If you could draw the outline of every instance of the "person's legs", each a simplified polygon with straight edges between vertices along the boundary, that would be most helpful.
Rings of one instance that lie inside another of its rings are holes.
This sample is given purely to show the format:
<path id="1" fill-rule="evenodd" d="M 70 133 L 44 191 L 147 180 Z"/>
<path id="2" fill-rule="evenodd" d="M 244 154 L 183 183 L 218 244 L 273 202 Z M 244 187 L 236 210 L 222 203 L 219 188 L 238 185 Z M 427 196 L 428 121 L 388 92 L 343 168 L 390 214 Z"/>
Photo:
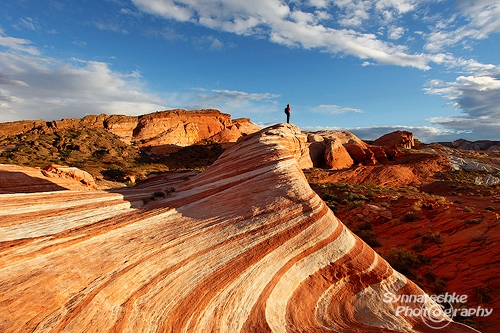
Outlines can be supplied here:
<path id="1" fill-rule="evenodd" d="M 287 123 L 289 123 L 290 117 L 290 113 L 287 113 Z"/>

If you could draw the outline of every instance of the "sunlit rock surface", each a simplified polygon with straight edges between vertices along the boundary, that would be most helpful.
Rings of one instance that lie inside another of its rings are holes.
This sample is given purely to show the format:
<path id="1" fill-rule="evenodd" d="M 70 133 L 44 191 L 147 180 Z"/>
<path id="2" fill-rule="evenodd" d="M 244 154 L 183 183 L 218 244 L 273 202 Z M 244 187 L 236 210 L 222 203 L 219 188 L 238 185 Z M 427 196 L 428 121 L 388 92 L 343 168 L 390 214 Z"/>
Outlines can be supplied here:
<path id="1" fill-rule="evenodd" d="M 309 150 L 305 149 L 305 138 L 295 126 L 282 124 L 245 137 L 224 153 L 212 167 L 199 175 L 181 174 L 159 177 L 138 188 L 115 191 L 65 191 L 42 193 L 0 195 L 0 332 L 329 332 L 435 332 L 421 317 L 396 315 L 397 303 L 386 302 L 384 294 L 421 295 L 421 290 L 392 268 L 369 247 L 347 229 L 309 187 L 297 161 L 307 164 Z M 441 332 L 473 332 L 461 324 L 449 323 L 439 311 L 436 315 L 448 325 Z M 436 306 L 428 300 L 423 308 Z"/>

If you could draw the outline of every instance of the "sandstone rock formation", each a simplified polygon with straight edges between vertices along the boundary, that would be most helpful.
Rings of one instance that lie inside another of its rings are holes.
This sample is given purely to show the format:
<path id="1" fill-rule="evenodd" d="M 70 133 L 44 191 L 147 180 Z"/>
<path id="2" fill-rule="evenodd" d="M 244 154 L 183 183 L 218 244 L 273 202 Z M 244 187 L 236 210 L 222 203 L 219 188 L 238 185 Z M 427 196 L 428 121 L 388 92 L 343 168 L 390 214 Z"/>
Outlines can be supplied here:
<path id="1" fill-rule="evenodd" d="M 85 191 L 95 189 L 96 185 L 92 176 L 86 172 L 74 167 L 55 166 L 51 165 L 44 169 L 35 168 L 11 165 L 0 164 L 0 193 L 24 193 L 45 192 L 65 190 L 78 190 Z"/>
<path id="2" fill-rule="evenodd" d="M 340 142 L 335 140 L 336 141 L 330 141 L 327 145 L 324 154 L 325 164 L 325 168 L 329 169 L 334 170 L 342 169 L 351 167 L 354 163 L 354 161 L 350 155 L 345 147 Z"/>
<path id="3" fill-rule="evenodd" d="M 325 130 L 308 134 L 308 144 L 312 162 L 314 167 L 324 168 L 334 170 L 346 169 L 351 167 L 356 164 L 371 165 L 375 165 L 381 163 L 386 163 L 393 159 L 398 153 L 397 146 L 393 144 L 381 146 L 369 145 L 357 137 L 352 132 L 336 130 L 329 131 Z"/>
<path id="4" fill-rule="evenodd" d="M 71 167 L 58 165 L 48 165 L 41 170 L 43 174 L 47 177 L 52 178 L 56 177 L 63 178 L 70 178 L 75 180 L 83 184 L 93 188 L 97 188 L 97 187 L 93 178 L 90 174 L 85 171 L 79 169 L 75 167 Z"/>
<path id="5" fill-rule="evenodd" d="M 139 146 L 156 146 L 171 145 L 181 147 L 191 145 L 202 140 L 211 139 L 217 142 L 235 142 L 239 137 L 261 130 L 258 126 L 253 124 L 246 118 L 232 120 L 230 115 L 211 109 L 209 110 L 196 110 L 192 111 L 180 110 L 163 111 L 139 116 L 109 115 L 90 115 L 80 119 L 66 119 L 51 121 L 20 121 L 0 124 L 0 138 L 25 133 L 29 131 L 37 131 L 41 133 L 64 129 L 72 129 L 91 128 L 104 129 L 116 135 L 128 144 L 135 143 Z M 229 135 L 218 135 L 224 131 L 232 133 Z"/>
<path id="6" fill-rule="evenodd" d="M 384 135 L 373 142 L 373 145 L 378 146 L 391 146 L 410 149 L 414 147 L 415 145 L 414 139 L 414 135 L 410 132 L 406 131 L 398 131 L 392 132 Z"/>
<path id="7" fill-rule="evenodd" d="M 419 288 L 393 269 L 369 247 L 347 229 L 307 184 L 298 162 L 310 159 L 303 134 L 294 125 L 278 125 L 242 138 L 206 171 L 194 177 L 174 176 L 134 189 L 125 189 L 115 193 L 99 191 L 0 195 L 0 331 L 9 332 L 339 332 L 436 332 L 423 317 L 395 313 L 398 306 L 405 305 L 412 309 L 434 309 L 433 314 L 444 327 L 441 332 L 475 332 L 468 327 L 448 320 L 437 305 L 427 298 L 424 304 L 385 300 L 384 295 L 424 295 Z M 155 199 L 142 206 L 143 199 L 152 195 Z"/>

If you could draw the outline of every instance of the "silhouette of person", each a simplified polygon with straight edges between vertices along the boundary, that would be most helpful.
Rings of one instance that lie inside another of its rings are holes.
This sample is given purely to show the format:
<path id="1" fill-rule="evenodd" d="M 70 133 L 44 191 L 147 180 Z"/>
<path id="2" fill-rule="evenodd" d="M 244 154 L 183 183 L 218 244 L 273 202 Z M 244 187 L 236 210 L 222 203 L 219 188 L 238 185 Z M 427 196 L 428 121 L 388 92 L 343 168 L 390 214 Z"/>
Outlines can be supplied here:
<path id="1" fill-rule="evenodd" d="M 290 119 L 290 104 L 287 104 L 287 107 L 285 109 L 285 111 L 284 111 L 287 116 L 287 123 L 289 123 Z"/>

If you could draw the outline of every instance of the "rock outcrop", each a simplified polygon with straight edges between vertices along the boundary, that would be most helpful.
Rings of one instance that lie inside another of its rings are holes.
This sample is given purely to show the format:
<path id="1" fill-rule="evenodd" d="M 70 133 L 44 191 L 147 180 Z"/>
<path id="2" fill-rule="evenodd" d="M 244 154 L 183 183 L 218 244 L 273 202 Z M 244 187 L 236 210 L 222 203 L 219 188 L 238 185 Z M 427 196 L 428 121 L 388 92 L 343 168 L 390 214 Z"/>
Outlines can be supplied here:
<path id="1" fill-rule="evenodd" d="M 50 132 L 56 130 L 89 128 L 104 129 L 116 135 L 126 143 L 134 143 L 140 147 L 150 146 L 154 147 L 171 146 L 185 147 L 200 141 L 209 139 L 218 142 L 234 142 L 240 137 L 260 130 L 260 128 L 252 123 L 246 118 L 232 120 L 230 115 L 211 109 L 209 110 L 195 110 L 191 111 L 181 110 L 162 111 L 140 116 L 108 115 L 90 115 L 80 119 L 66 119 L 51 121 L 20 121 L 0 124 L 0 138 L 21 134 L 31 131 L 37 131 L 41 133 Z"/>
<path id="2" fill-rule="evenodd" d="M 384 135 L 373 142 L 373 145 L 378 146 L 387 146 L 394 147 L 412 149 L 415 145 L 414 137 L 413 133 L 406 131 L 398 131 L 392 132 Z"/>
<path id="3" fill-rule="evenodd" d="M 419 288 L 393 269 L 369 247 L 347 229 L 308 185 L 298 161 L 310 159 L 304 137 L 294 125 L 278 125 L 241 138 L 237 144 L 224 152 L 211 168 L 195 177 L 167 176 L 142 188 L 121 190 L 115 193 L 98 191 L 0 195 L 0 332 L 229 332 L 436 332 L 430 326 L 437 322 L 443 326 L 441 332 L 475 332 L 464 325 L 452 322 Z M 432 309 L 433 321 L 406 313 L 396 313 L 399 306 L 420 310 Z M 408 303 L 386 295 L 414 295 L 425 301 Z M 142 201 L 154 192 L 153 199 L 143 206 Z"/>
<path id="4" fill-rule="evenodd" d="M 84 191 L 96 189 L 97 187 L 92 176 L 84 171 L 74 167 L 70 167 L 51 165 L 43 169 L 11 165 L 0 164 L 0 193 L 25 193 L 46 192 L 66 190 L 77 190 Z"/>
<path id="5" fill-rule="evenodd" d="M 97 188 L 93 177 L 87 172 L 79 169 L 75 167 L 71 167 L 62 165 L 50 164 L 42 169 L 43 175 L 50 178 L 70 178 L 75 180 L 83 184 L 92 188 Z"/>
<path id="6" fill-rule="evenodd" d="M 346 169 L 351 167 L 356 164 L 371 165 L 375 165 L 381 163 L 387 163 L 393 159 L 398 153 L 397 145 L 392 144 L 383 146 L 369 145 L 350 132 L 338 130 L 326 131 L 326 130 L 308 134 L 308 144 L 312 162 L 314 167 L 324 168 L 334 170 Z"/>

